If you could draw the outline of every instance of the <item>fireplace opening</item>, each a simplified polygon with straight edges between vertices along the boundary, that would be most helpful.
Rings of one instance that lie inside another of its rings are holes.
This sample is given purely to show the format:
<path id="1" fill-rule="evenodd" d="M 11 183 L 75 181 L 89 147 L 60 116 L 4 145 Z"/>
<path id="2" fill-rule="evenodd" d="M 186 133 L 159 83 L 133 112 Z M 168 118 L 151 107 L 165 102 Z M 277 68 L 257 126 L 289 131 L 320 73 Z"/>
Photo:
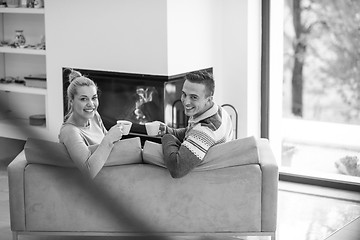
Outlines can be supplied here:
<path id="1" fill-rule="evenodd" d="M 98 111 L 101 116 L 105 126 L 108 129 L 115 124 L 117 120 L 130 120 L 133 124 L 130 133 L 134 135 L 146 136 L 146 132 L 144 124 L 156 120 L 161 121 L 171 127 L 180 128 L 187 126 L 187 118 L 184 114 L 184 109 L 181 101 L 182 87 L 186 73 L 171 76 L 139 74 L 116 72 L 85 69 L 73 68 L 94 81 L 100 90 Z M 64 107 L 64 116 L 67 112 L 67 108 L 66 91 L 69 84 L 68 79 L 68 68 L 63 68 L 63 85 Z M 205 70 L 212 71 L 212 67 Z"/>

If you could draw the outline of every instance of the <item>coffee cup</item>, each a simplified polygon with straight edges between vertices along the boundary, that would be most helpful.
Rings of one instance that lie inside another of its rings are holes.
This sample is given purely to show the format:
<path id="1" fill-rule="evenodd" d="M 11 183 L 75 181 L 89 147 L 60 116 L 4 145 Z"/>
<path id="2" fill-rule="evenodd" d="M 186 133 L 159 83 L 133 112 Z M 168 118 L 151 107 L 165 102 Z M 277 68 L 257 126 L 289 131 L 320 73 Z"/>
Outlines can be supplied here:
<path id="1" fill-rule="evenodd" d="M 158 121 L 152 121 L 154 122 L 149 122 L 145 123 L 145 127 L 146 129 L 147 135 L 151 136 L 155 136 L 159 135 L 160 126 L 160 122 Z"/>
<path id="2" fill-rule="evenodd" d="M 128 135 L 130 131 L 132 124 L 132 122 L 125 120 L 119 120 L 118 119 L 117 124 L 121 124 L 122 125 L 122 129 L 123 135 Z"/>

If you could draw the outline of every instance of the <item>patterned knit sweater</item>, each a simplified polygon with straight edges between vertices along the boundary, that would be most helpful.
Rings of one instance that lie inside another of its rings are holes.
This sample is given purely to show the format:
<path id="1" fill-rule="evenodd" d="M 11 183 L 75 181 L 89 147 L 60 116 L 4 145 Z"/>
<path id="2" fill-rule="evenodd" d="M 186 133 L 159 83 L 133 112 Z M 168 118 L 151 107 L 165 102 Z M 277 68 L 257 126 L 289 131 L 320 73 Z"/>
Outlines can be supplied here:
<path id="1" fill-rule="evenodd" d="M 201 115 L 196 118 L 190 117 L 188 125 L 186 128 L 177 129 L 167 128 L 167 134 L 164 135 L 162 139 L 163 152 L 164 156 L 164 162 L 173 178 L 179 178 L 184 176 L 201 163 L 209 148 L 217 144 L 227 142 L 234 139 L 234 135 L 231 118 L 223 108 L 215 104 L 211 108 Z"/>

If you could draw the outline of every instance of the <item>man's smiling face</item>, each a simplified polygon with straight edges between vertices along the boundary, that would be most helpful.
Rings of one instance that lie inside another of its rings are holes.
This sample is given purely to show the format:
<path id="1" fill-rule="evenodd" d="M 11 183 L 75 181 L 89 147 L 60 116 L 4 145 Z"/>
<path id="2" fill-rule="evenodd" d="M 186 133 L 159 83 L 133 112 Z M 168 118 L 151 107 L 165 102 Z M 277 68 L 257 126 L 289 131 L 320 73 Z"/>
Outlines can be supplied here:
<path id="1" fill-rule="evenodd" d="M 191 81 L 186 80 L 183 85 L 182 92 L 181 100 L 183 104 L 185 110 L 185 114 L 190 117 L 191 115 L 195 118 L 199 116 L 210 108 L 211 108 L 212 104 L 212 96 L 208 96 L 207 92 L 206 87 L 204 84 L 189 82 Z"/>

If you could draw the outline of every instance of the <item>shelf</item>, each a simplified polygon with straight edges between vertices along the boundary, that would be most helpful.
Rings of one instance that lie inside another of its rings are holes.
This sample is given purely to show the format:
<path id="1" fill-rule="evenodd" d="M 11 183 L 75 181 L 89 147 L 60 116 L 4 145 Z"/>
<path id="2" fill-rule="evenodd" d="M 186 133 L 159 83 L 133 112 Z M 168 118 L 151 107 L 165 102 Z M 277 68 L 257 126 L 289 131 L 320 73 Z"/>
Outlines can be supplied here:
<path id="1" fill-rule="evenodd" d="M 46 55 L 46 50 L 39 49 L 21 48 L 2 47 L 0 47 L 0 48 L 0 53 L 4 53 L 19 54 L 39 55 Z"/>
<path id="2" fill-rule="evenodd" d="M 46 126 L 47 125 L 37 126 L 33 126 L 29 124 L 29 120 L 27 119 L 19 119 L 10 118 L 6 119 L 0 119 L 0 128 L 1 136 L 4 137 L 12 138 L 17 139 L 21 139 L 25 140 L 29 137 L 39 138 L 46 139 L 48 135 L 48 130 Z"/>
<path id="3" fill-rule="evenodd" d="M 152 136 L 145 134 L 130 132 L 129 135 L 138 137 L 142 137 L 154 139 L 160 139 L 161 141 L 161 137 L 157 136 Z"/>
<path id="4" fill-rule="evenodd" d="M 0 83 L 0 91 L 7 91 L 12 92 L 23 93 L 39 95 L 45 95 L 47 94 L 47 90 L 42 88 L 31 87 L 27 87 L 23 85 L 14 83 Z"/>
<path id="5" fill-rule="evenodd" d="M 5 101 L 7 111 L 0 109 L 0 136 L 18 139 L 26 139 L 29 137 L 36 137 L 44 139 L 49 138 L 49 125 L 45 124 L 41 126 L 34 126 L 29 123 L 28 115 L 41 113 L 47 115 L 46 109 L 47 101 L 47 89 L 26 86 L 18 83 L 0 83 L 0 93 Z M 38 69 L 39 72 L 46 72 L 46 50 L 42 49 L 26 48 L 13 48 L 7 45 L 0 45 L 0 56 L 3 60 L 1 64 L 0 76 L 3 78 L 9 75 L 25 76 L 33 73 L 34 69 Z M 2 33 L 1 40 L 5 40 L 10 33 L 12 29 L 18 29 L 19 26 L 22 29 L 29 29 L 34 35 L 29 34 L 29 42 L 36 42 L 33 36 L 43 34 L 45 37 L 45 27 L 43 30 L 45 12 L 45 8 L 20 8 L 0 7 L 0 17 L 2 17 L 1 27 Z M 34 45 L 37 47 L 40 45 Z"/>
<path id="6" fill-rule="evenodd" d="M 16 8 L 11 8 L 5 7 L 7 8 L 0 7 L 0 13 L 11 13 L 28 14 L 43 14 L 45 13 L 45 9 L 43 8 L 20 8 L 22 7 Z"/>

